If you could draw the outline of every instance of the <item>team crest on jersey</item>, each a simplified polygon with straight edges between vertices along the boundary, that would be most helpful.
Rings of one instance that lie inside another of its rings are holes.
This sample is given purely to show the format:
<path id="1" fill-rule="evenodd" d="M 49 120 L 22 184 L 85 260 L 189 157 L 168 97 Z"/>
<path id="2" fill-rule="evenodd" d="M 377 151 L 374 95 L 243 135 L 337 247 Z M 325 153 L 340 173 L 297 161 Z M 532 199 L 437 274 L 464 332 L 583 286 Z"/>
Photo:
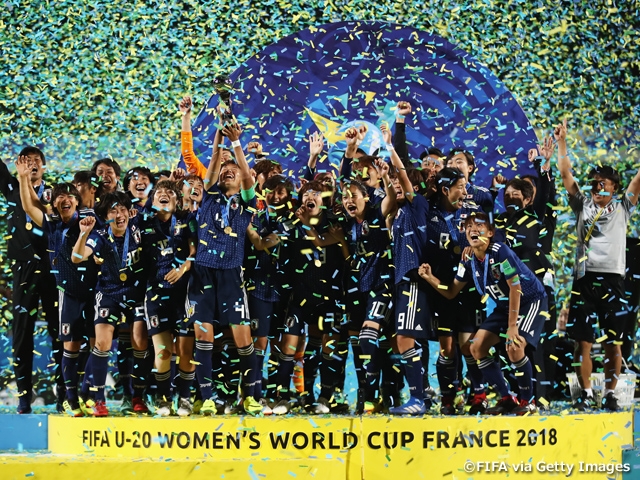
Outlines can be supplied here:
<path id="1" fill-rule="evenodd" d="M 492 265 L 491 268 L 491 272 L 492 276 L 495 280 L 499 280 L 501 275 L 501 269 L 499 264 L 495 265 Z"/>
<path id="2" fill-rule="evenodd" d="M 369 234 L 370 230 L 369 226 L 367 221 L 365 219 L 362 224 L 362 235 L 365 236 Z"/>
<path id="3" fill-rule="evenodd" d="M 293 328 L 296 322 L 296 317 L 294 316 L 290 316 L 286 318 L 285 324 L 286 328 Z"/>
<path id="4" fill-rule="evenodd" d="M 109 309 L 107 308 L 100 308 L 99 311 L 99 316 L 102 318 L 107 318 L 109 315 Z"/>
<path id="5" fill-rule="evenodd" d="M 156 328 L 159 326 L 159 319 L 157 315 L 154 315 L 149 318 L 149 322 L 151 326 L 151 327 Z"/>
<path id="6" fill-rule="evenodd" d="M 141 235 L 140 230 L 137 229 L 133 229 L 133 236 L 136 243 L 141 243 Z"/>
<path id="7" fill-rule="evenodd" d="M 233 210 L 237 210 L 239 206 L 238 202 L 237 202 L 236 198 L 233 198 L 231 202 L 230 207 Z"/>
<path id="8" fill-rule="evenodd" d="M 251 319 L 250 324 L 251 329 L 253 330 L 257 330 L 259 325 L 259 319 L 255 318 L 256 319 Z"/>
<path id="9" fill-rule="evenodd" d="M 69 335 L 70 331 L 70 324 L 68 323 L 63 323 L 61 326 L 61 333 L 64 335 Z"/>
<path id="10" fill-rule="evenodd" d="M 42 200 L 46 203 L 50 203 L 52 199 L 52 190 L 50 189 L 46 189 L 43 191 Z"/>

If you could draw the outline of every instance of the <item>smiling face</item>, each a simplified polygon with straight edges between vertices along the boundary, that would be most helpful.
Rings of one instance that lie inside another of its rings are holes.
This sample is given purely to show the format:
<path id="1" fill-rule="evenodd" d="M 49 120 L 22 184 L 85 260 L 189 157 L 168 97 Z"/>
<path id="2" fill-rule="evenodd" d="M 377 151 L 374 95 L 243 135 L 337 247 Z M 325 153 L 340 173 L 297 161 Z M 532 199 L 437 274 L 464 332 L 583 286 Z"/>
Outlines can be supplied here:
<path id="1" fill-rule="evenodd" d="M 336 187 L 336 183 L 335 178 L 332 173 L 328 172 L 323 172 L 325 173 L 320 173 L 316 176 L 314 180 L 321 182 L 324 185 L 328 187 L 332 191 L 330 192 L 334 192 Z"/>
<path id="2" fill-rule="evenodd" d="M 353 171 L 357 179 L 366 185 L 372 187 L 377 188 L 380 182 L 380 176 L 376 168 L 368 163 L 354 162 L 353 165 Z"/>
<path id="3" fill-rule="evenodd" d="M 187 203 L 191 204 L 195 202 L 198 205 L 202 202 L 204 187 L 203 181 L 198 178 L 192 178 L 187 180 L 183 183 L 182 188 L 183 197 Z"/>
<path id="4" fill-rule="evenodd" d="M 447 204 L 447 205 L 454 209 L 458 209 L 462 207 L 463 202 L 466 197 L 467 193 L 466 188 L 466 178 L 459 178 L 454 185 L 450 187 L 442 186 L 443 194 L 443 198 Z"/>
<path id="5" fill-rule="evenodd" d="M 362 190 L 355 185 L 351 185 L 344 191 L 342 199 L 343 206 L 348 216 L 360 218 L 364 215 L 368 198 L 364 196 Z"/>
<path id="6" fill-rule="evenodd" d="M 611 180 L 603 178 L 596 174 L 591 181 L 591 192 L 594 203 L 601 208 L 605 206 L 614 198 L 618 185 Z"/>
<path id="7" fill-rule="evenodd" d="M 265 195 L 265 201 L 268 206 L 272 207 L 276 207 L 286 203 L 286 202 L 290 200 L 290 195 L 285 186 L 281 185 L 272 190 L 267 191 Z"/>
<path id="8" fill-rule="evenodd" d="M 29 154 L 27 158 L 30 168 L 30 181 L 33 183 L 41 182 L 44 171 L 42 159 L 39 154 Z"/>
<path id="9" fill-rule="evenodd" d="M 322 192 L 310 189 L 302 194 L 302 206 L 306 207 L 308 213 L 312 216 L 318 216 L 321 212 L 321 208 L 323 204 L 322 199 Z"/>
<path id="10" fill-rule="evenodd" d="M 105 164 L 99 164 L 96 168 L 95 174 L 102 180 L 105 193 L 110 193 L 116 191 L 117 185 L 118 180 L 114 168 Z"/>
<path id="11" fill-rule="evenodd" d="M 153 206 L 157 211 L 162 212 L 175 213 L 177 206 L 177 195 L 172 189 L 160 187 L 156 189 L 153 199 Z"/>
<path id="12" fill-rule="evenodd" d="M 470 165 L 464 153 L 460 152 L 461 153 L 456 153 L 453 157 L 448 160 L 446 166 L 450 168 L 456 168 L 464 174 L 467 181 L 468 182 L 470 176 L 473 172 L 474 167 Z"/>
<path id="13" fill-rule="evenodd" d="M 478 249 L 484 251 L 488 248 L 490 241 L 494 234 L 493 230 L 488 224 L 486 220 L 477 219 L 467 220 L 465 226 L 467 239 L 470 245 L 474 250 Z"/>
<path id="14" fill-rule="evenodd" d="M 128 187 L 130 192 L 133 197 L 138 199 L 142 201 L 146 200 L 149 194 L 151 187 L 151 181 L 149 177 L 143 173 L 135 172 L 131 178 Z"/>
<path id="15" fill-rule="evenodd" d="M 228 162 L 223 165 L 220 171 L 218 184 L 223 193 L 228 194 L 234 194 L 239 192 L 241 183 L 239 166 L 232 162 Z"/>
<path id="16" fill-rule="evenodd" d="M 422 161 L 421 167 L 424 169 L 434 170 L 436 174 L 444 168 L 444 164 L 442 159 L 436 155 L 430 154 L 425 157 Z"/>
<path id="17" fill-rule="evenodd" d="M 115 204 L 108 210 L 106 218 L 107 222 L 115 235 L 120 236 L 124 234 L 126 230 L 130 216 L 129 210 L 123 205 L 119 204 Z"/>
<path id="18" fill-rule="evenodd" d="M 67 193 L 62 193 L 57 196 L 53 201 L 53 207 L 59 214 L 62 219 L 65 223 L 70 219 L 71 219 L 77 210 L 78 206 L 78 200 L 75 195 Z"/>

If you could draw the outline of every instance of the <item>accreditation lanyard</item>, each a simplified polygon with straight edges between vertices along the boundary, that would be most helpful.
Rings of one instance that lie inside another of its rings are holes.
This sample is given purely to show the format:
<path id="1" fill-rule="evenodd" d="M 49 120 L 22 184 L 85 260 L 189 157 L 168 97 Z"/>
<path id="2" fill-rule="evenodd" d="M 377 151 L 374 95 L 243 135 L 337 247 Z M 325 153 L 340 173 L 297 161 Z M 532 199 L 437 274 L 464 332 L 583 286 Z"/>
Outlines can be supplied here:
<path id="1" fill-rule="evenodd" d="M 122 256 L 119 254 L 116 242 L 111 227 L 109 227 L 108 232 L 110 237 L 114 239 L 113 244 L 113 249 L 116 257 L 116 261 L 119 262 L 119 271 L 126 267 L 129 246 L 130 232 L 128 227 L 127 227 L 124 239 Z"/>
<path id="2" fill-rule="evenodd" d="M 174 238 L 174 234 L 176 225 L 176 219 L 175 215 L 171 215 L 171 224 L 170 228 L 169 235 L 165 234 L 162 230 L 160 221 L 156 216 L 156 227 L 159 233 L 163 235 L 168 241 L 169 239 L 169 246 L 173 249 Z"/>
<path id="3" fill-rule="evenodd" d="M 489 254 L 485 253 L 483 273 L 483 284 L 484 288 L 481 288 L 479 281 L 477 277 L 477 271 L 475 263 L 476 257 L 474 256 L 471 260 L 472 275 L 477 291 L 484 297 L 486 289 L 488 274 L 488 270 Z"/>
<path id="4" fill-rule="evenodd" d="M 226 206 L 222 209 L 222 227 L 224 228 L 230 226 L 229 219 L 230 213 L 230 209 L 232 204 L 236 199 L 237 195 L 234 195 L 229 198 L 227 200 L 227 198 L 223 196 L 226 202 Z"/>
<path id="5" fill-rule="evenodd" d="M 56 233 L 55 249 L 54 254 L 57 255 L 62 255 L 62 249 L 64 246 L 68 231 L 74 226 L 78 217 L 78 212 L 76 211 L 68 223 L 66 223 L 67 227 L 63 229 L 59 229 Z M 61 225 L 65 225 L 64 223 Z"/>
<path id="6" fill-rule="evenodd" d="M 452 217 L 458 220 L 457 215 L 458 212 L 456 212 L 456 215 L 450 214 L 444 217 L 444 219 L 447 225 L 450 235 L 453 239 L 454 243 L 459 246 L 458 233 L 458 228 L 453 225 L 451 221 Z"/>
<path id="7" fill-rule="evenodd" d="M 605 208 L 600 208 L 596 214 L 588 231 L 584 239 L 584 244 L 587 244 L 595 228 L 596 224 L 603 212 L 604 212 Z"/>
<path id="8" fill-rule="evenodd" d="M 45 188 L 45 182 L 41 181 L 40 187 L 38 189 L 37 197 L 39 201 L 41 199 Z M 26 224 L 30 224 L 32 222 L 32 218 L 25 211 L 26 219 Z"/>

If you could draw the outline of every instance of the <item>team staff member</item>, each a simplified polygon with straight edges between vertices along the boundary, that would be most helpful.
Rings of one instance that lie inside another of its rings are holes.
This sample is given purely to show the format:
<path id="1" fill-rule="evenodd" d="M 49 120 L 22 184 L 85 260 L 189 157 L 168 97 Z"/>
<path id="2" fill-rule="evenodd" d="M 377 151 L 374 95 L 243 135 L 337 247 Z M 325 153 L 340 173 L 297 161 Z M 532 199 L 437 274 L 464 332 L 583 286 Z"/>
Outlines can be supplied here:
<path id="1" fill-rule="evenodd" d="M 58 401 L 57 408 L 61 413 L 64 396 L 64 382 L 60 373 L 63 346 L 58 339 L 58 313 L 55 304 L 57 297 L 55 279 L 50 270 L 47 252 L 47 237 L 24 211 L 20 197 L 19 180 L 10 173 L 6 164 L 0 161 L 0 191 L 7 201 L 7 212 L 8 230 L 11 234 L 8 240 L 8 258 L 12 261 L 13 293 L 12 297 L 13 309 L 12 334 L 13 361 L 19 399 L 17 412 L 22 414 L 31 413 L 31 406 L 33 383 L 32 379 L 34 340 L 34 330 L 39 300 L 41 303 L 48 332 L 52 339 L 52 349 L 56 366 L 55 380 L 58 386 Z M 42 207 L 51 201 L 51 190 L 43 180 L 43 173 L 46 162 L 43 152 L 35 147 L 26 147 L 20 152 L 19 159 L 28 162 L 30 167 L 29 180 L 33 189 L 33 197 Z"/>

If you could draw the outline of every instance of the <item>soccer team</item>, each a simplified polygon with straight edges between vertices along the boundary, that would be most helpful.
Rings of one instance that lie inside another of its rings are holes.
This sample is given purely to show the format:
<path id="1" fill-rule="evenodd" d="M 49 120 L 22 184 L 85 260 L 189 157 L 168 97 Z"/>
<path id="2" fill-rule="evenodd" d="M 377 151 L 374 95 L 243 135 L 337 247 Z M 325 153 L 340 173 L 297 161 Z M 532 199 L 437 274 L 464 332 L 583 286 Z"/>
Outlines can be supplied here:
<path id="1" fill-rule="evenodd" d="M 604 347 L 606 384 L 602 408 L 619 410 L 614 391 L 621 369 L 622 316 L 629 310 L 624 291 L 626 228 L 640 192 L 640 172 L 620 196 L 621 176 L 610 166 L 594 166 L 582 192 L 572 175 L 567 145 L 567 122 L 556 126 L 553 137 L 528 153 L 537 174 L 507 179 L 497 174 L 490 190 L 471 183 L 477 166 L 470 151 L 456 148 L 446 154 L 430 147 L 416 163 L 409 159 L 403 120 L 412 113 L 409 102 L 398 102 L 394 137 L 387 126 L 381 127 L 388 159 L 367 155 L 358 147 L 367 132 L 363 125 L 346 130 L 346 148 L 339 169 L 321 169 L 325 139 L 317 132 L 309 137 L 309 161 L 297 175 L 285 176 L 279 163 L 265 157 L 256 141 L 245 147 L 256 159 L 250 167 L 240 140 L 242 128 L 219 106 L 220 123 L 208 168 L 194 154 L 191 127 L 191 99 L 185 96 L 179 104 L 182 115 L 181 150 L 187 169 L 153 173 L 146 167 L 131 168 L 120 185 L 121 167 L 110 157 L 96 161 L 91 171 L 76 172 L 73 182 L 48 186 L 43 179 L 45 156 L 35 146 L 23 149 L 16 162 L 17 178 L 0 164 L 0 188 L 9 205 L 8 257 L 13 261 L 13 349 L 20 413 L 31 412 L 33 329 L 40 297 L 59 369 L 59 409 L 73 416 L 108 416 L 105 388 L 111 347 L 117 339 L 119 380 L 125 392 L 121 411 L 128 414 L 179 415 L 229 413 L 282 415 L 298 408 L 310 413 L 343 413 L 350 408 L 344 401 L 345 365 L 351 348 L 358 384 L 356 413 L 425 414 L 434 404 L 428 374 L 428 339 L 440 342 L 436 371 L 441 393 L 440 414 L 462 414 L 466 396 L 469 414 L 532 414 L 546 404 L 547 388 L 554 378 L 545 371 L 546 343 L 556 328 L 554 270 L 548 258 L 556 225 L 556 196 L 551 159 L 558 146 L 557 169 L 576 217 L 578 247 L 567 331 L 576 342 L 575 360 L 582 393 L 574 407 L 582 411 L 594 408 L 590 352 L 596 340 Z M 497 402 L 489 408 L 485 387 L 491 386 L 497 394 Z M 502 193 L 506 210 L 498 213 L 493 201 Z M 299 364 L 305 373 L 303 382 L 294 382 Z M 462 358 L 470 386 L 463 389 Z M 513 374 L 505 380 L 501 356 Z M 399 400 L 406 381 L 410 398 Z M 319 373 L 320 389 L 317 399 L 313 392 Z"/>

